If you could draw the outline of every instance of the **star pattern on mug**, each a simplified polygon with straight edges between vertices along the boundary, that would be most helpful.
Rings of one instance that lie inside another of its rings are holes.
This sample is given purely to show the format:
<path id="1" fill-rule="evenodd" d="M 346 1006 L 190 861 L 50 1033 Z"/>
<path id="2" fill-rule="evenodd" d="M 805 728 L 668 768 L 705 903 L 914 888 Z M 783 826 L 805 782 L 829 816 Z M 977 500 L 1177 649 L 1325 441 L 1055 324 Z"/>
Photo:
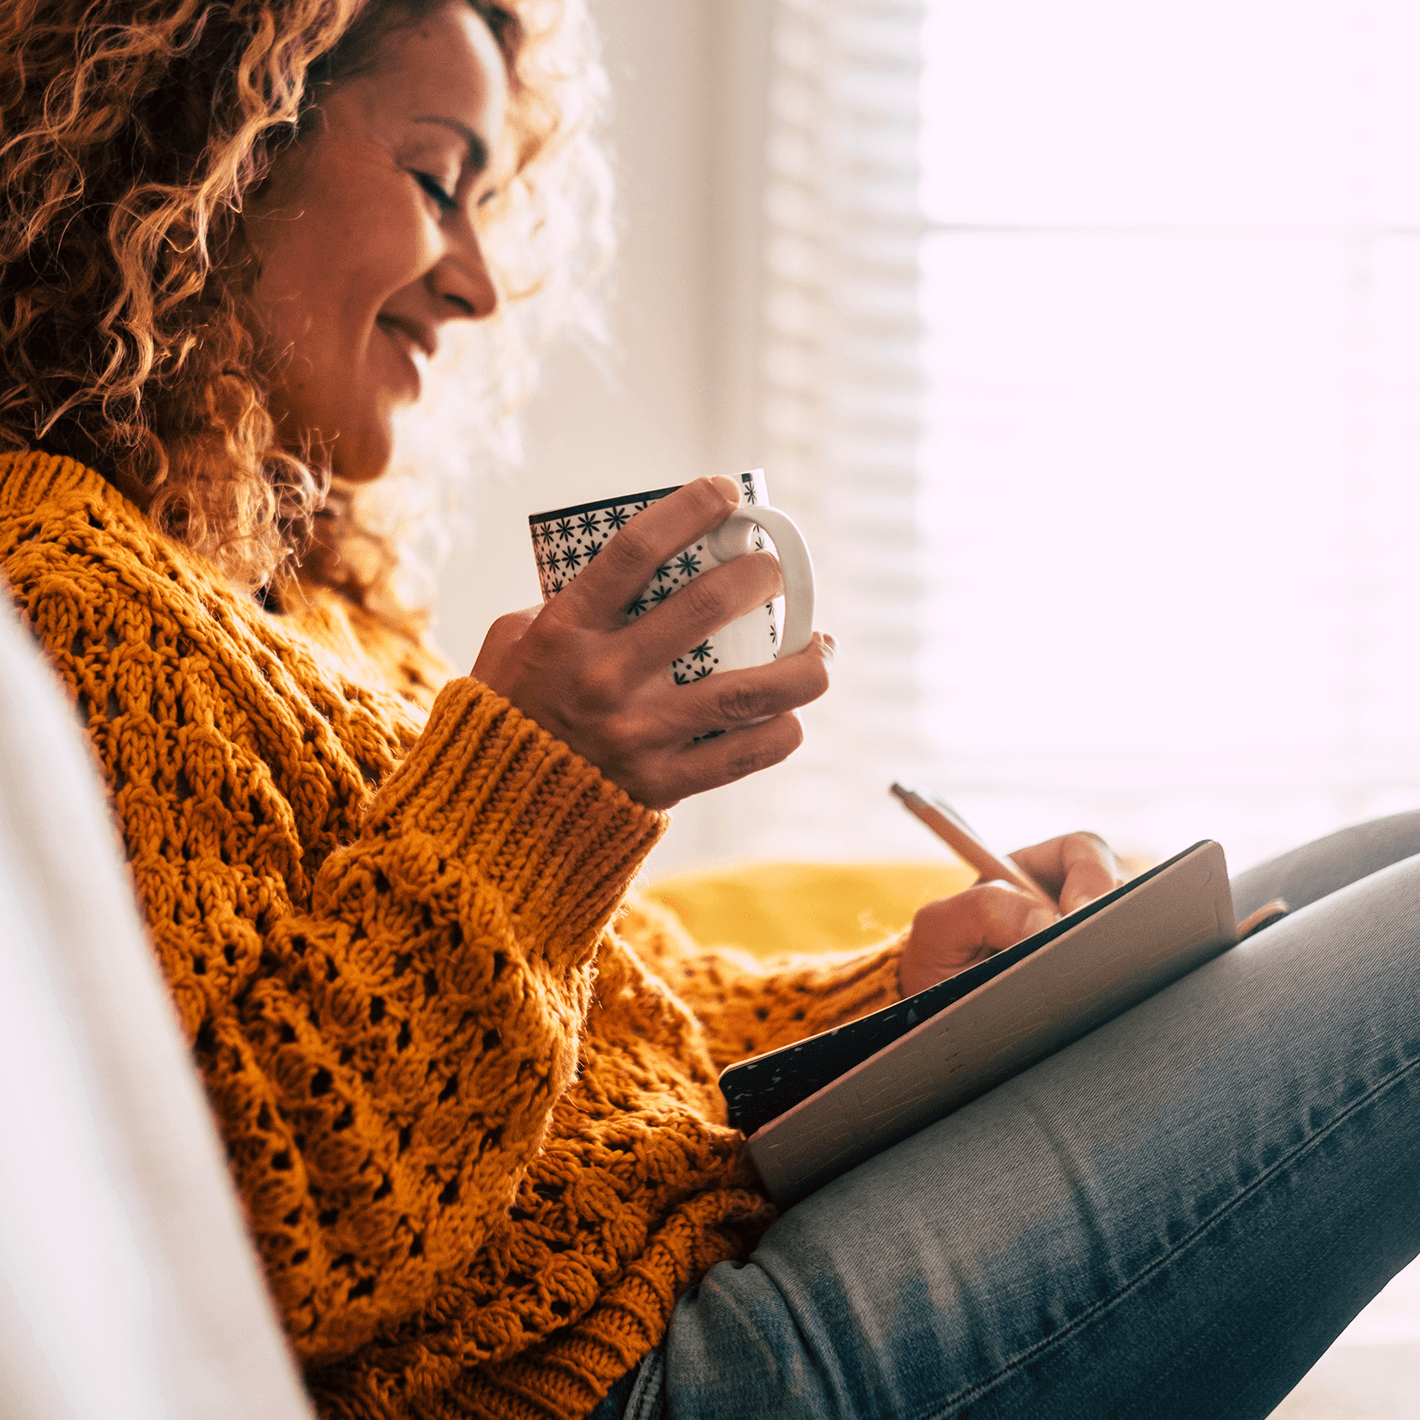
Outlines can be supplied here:
<path id="1" fill-rule="evenodd" d="M 563 591 L 579 571 L 599 554 L 609 540 L 637 514 L 650 506 L 651 499 L 629 499 L 536 516 L 529 519 L 540 584 L 545 601 Z M 624 610 L 628 620 L 637 619 L 704 571 L 704 542 L 690 546 L 656 569 L 652 582 Z M 718 663 L 712 637 L 673 661 L 670 670 L 675 683 L 687 684 L 710 675 Z M 752 475 L 741 476 L 744 501 L 751 505 L 759 502 Z M 777 623 L 772 602 L 768 607 L 770 644 L 778 647 Z M 761 529 L 752 530 L 751 546 L 760 551 L 766 546 Z"/>

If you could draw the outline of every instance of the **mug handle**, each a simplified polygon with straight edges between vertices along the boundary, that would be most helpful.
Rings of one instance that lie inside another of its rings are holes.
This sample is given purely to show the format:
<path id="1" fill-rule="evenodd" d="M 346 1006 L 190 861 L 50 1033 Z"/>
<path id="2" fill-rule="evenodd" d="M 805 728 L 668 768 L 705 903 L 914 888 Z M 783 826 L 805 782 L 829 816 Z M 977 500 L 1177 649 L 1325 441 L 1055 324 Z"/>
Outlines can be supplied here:
<path id="1" fill-rule="evenodd" d="M 707 537 L 710 552 L 722 562 L 749 551 L 749 524 L 757 525 L 769 535 L 780 563 L 785 596 L 785 622 L 778 655 L 793 656 L 807 647 L 812 637 L 815 588 L 812 561 L 803 535 L 790 517 L 779 509 L 763 505 L 747 504 L 739 507 Z"/>

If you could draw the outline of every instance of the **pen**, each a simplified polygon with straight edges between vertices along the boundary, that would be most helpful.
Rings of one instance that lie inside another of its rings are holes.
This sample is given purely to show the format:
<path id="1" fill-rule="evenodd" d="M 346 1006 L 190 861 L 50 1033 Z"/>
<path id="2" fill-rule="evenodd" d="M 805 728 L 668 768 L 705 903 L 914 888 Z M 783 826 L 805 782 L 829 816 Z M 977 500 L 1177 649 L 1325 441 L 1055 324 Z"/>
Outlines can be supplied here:
<path id="1" fill-rule="evenodd" d="M 963 860 L 987 879 L 1007 881 L 1033 896 L 1058 914 L 1060 910 L 1058 903 L 1042 887 L 1011 859 L 995 854 L 945 801 L 929 791 L 921 792 L 895 782 L 890 789 L 915 816 L 921 820 Z"/>

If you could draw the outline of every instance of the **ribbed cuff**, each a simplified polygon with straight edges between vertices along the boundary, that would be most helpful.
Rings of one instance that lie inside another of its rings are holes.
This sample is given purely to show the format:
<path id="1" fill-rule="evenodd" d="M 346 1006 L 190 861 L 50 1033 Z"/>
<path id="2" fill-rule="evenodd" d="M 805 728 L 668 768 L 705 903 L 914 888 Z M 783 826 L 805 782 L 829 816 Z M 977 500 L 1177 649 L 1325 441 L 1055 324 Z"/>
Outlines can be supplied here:
<path id="1" fill-rule="evenodd" d="M 427 835 L 436 854 L 469 862 L 499 892 L 511 915 L 569 944 L 584 942 L 605 927 L 649 850 L 666 830 L 668 816 L 642 807 L 591 765 L 486 686 L 468 677 L 448 684 L 437 699 L 423 734 L 375 799 L 366 829 Z"/>

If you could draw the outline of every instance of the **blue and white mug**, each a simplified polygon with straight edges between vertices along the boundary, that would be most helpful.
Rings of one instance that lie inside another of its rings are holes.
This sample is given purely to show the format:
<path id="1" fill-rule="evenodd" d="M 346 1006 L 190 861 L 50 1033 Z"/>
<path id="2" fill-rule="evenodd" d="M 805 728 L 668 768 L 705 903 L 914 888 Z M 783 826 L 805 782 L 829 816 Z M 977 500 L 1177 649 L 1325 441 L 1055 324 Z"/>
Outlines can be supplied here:
<path id="1" fill-rule="evenodd" d="M 688 649 L 669 666 L 676 683 L 689 683 L 719 671 L 757 666 L 804 649 L 811 639 L 814 607 L 814 580 L 811 558 L 802 534 L 787 513 L 769 506 L 762 469 L 740 473 L 743 502 L 721 526 L 668 560 L 624 611 L 630 622 L 705 572 L 751 550 L 764 548 L 767 533 L 781 564 L 785 606 L 783 635 L 779 631 L 773 602 L 726 625 L 697 646 Z M 549 601 L 598 555 L 605 543 L 637 513 L 677 489 L 670 487 L 589 502 L 531 515 L 529 521 L 544 601 Z"/>

